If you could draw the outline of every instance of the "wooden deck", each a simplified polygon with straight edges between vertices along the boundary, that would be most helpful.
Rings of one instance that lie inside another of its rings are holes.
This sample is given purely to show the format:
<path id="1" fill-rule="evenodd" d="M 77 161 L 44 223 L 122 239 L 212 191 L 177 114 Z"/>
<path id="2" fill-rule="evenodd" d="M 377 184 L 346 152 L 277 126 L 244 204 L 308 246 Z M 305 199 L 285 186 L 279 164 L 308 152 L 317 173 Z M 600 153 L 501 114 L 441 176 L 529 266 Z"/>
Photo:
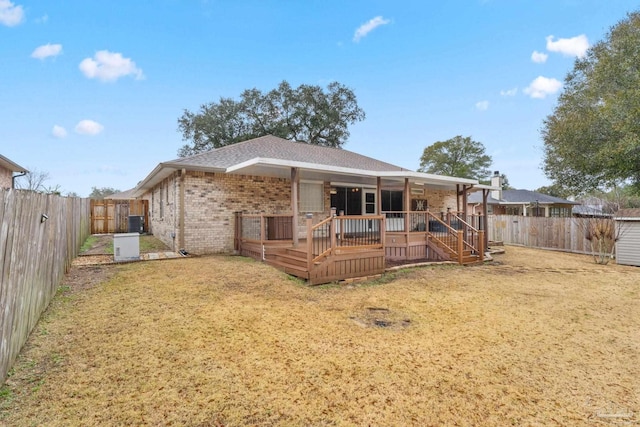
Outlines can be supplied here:
<path id="1" fill-rule="evenodd" d="M 277 216 L 276 220 L 266 215 L 249 215 L 243 219 L 240 215 L 236 227 L 236 248 L 240 254 L 264 261 L 285 272 L 305 280 L 310 284 L 320 284 L 345 279 L 377 275 L 385 271 L 386 261 L 411 263 L 417 260 L 454 261 L 464 265 L 483 261 L 483 234 L 462 221 L 458 221 L 455 228 L 439 219 L 434 219 L 422 214 L 422 222 L 417 222 L 415 217 L 410 219 L 420 226 L 410 228 L 408 215 L 403 230 L 389 231 L 385 231 L 385 216 L 358 216 L 330 217 L 315 225 L 308 219 L 306 238 L 299 239 L 297 246 L 292 239 L 291 227 L 286 225 L 286 216 Z M 427 227 L 428 221 L 436 225 Z"/>
<path id="2" fill-rule="evenodd" d="M 314 261 L 309 266 L 309 256 L 306 239 L 301 239 L 297 248 L 293 246 L 293 242 L 283 242 L 273 245 L 268 243 L 263 245 L 258 242 L 247 242 L 242 245 L 241 255 L 248 256 L 265 262 L 289 274 L 305 280 L 312 285 L 320 284 L 352 278 L 382 274 L 385 270 L 385 262 L 384 249 L 363 248 L 355 246 L 347 248 L 335 249 L 333 253 L 320 260 Z M 316 242 L 315 247 L 323 246 Z"/>

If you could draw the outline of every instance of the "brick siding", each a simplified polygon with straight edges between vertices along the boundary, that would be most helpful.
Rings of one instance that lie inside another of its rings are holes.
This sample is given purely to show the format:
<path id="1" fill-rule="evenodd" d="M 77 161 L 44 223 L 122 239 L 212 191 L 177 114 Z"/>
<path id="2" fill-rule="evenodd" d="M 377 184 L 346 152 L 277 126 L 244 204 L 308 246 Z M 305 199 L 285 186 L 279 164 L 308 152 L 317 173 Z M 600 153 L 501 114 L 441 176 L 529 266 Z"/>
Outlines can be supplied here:
<path id="1" fill-rule="evenodd" d="M 235 224 L 235 212 L 242 212 L 248 214 L 291 214 L 291 185 L 289 179 L 191 171 L 187 171 L 184 180 L 185 189 L 184 198 L 185 203 L 184 216 L 184 248 L 179 247 L 180 237 L 180 193 L 181 177 L 178 171 L 157 185 L 142 198 L 149 200 L 149 211 L 150 232 L 174 250 L 185 249 L 188 253 L 199 254 L 228 253 L 233 252 Z M 456 208 L 456 197 L 454 191 L 427 190 L 425 197 L 432 212 L 446 212 L 447 207 Z M 330 215 L 331 185 L 325 181 L 324 188 L 324 212 L 313 212 L 313 223 L 317 223 Z M 299 212 L 299 237 L 305 237 L 305 212 Z"/>
<path id="2" fill-rule="evenodd" d="M 13 188 L 12 187 L 12 178 L 13 174 L 11 170 L 5 168 L 0 166 L 0 188 L 9 189 Z"/>

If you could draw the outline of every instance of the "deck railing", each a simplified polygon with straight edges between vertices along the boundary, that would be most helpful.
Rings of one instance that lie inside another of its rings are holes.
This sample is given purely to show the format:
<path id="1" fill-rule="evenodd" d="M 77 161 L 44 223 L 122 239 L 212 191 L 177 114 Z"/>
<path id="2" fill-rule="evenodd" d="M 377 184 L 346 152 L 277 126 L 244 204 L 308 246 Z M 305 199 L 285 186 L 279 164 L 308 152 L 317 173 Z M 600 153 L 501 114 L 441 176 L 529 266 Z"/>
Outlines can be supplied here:
<path id="1" fill-rule="evenodd" d="M 307 248 L 309 267 L 337 250 L 383 249 L 384 235 L 384 217 L 371 215 L 351 215 L 347 216 L 332 216 L 312 226 L 312 218 L 307 217 Z"/>
<path id="2" fill-rule="evenodd" d="M 239 214 L 240 226 L 239 234 L 242 239 L 246 241 L 251 241 L 258 242 L 292 240 L 293 236 L 293 219 L 292 215 L 258 214 Z"/>
<path id="3" fill-rule="evenodd" d="M 449 222 L 455 222 L 456 228 L 462 232 L 464 250 L 469 250 L 473 253 L 477 253 L 481 259 L 483 258 L 484 234 L 484 230 L 481 230 L 473 226 L 456 214 L 450 213 L 448 216 Z M 467 218 L 472 221 L 476 222 L 477 226 L 480 227 L 483 225 L 481 216 L 471 216 Z"/>
<path id="4" fill-rule="evenodd" d="M 451 254 L 452 258 L 462 262 L 462 258 L 465 251 L 476 253 L 483 259 L 484 231 L 473 226 L 456 214 L 451 212 L 433 213 L 429 211 L 411 212 L 398 211 L 400 212 L 384 212 L 386 229 L 390 233 L 425 233 L 442 248 Z M 473 223 L 483 227 L 483 218 L 475 216 L 468 218 Z"/>

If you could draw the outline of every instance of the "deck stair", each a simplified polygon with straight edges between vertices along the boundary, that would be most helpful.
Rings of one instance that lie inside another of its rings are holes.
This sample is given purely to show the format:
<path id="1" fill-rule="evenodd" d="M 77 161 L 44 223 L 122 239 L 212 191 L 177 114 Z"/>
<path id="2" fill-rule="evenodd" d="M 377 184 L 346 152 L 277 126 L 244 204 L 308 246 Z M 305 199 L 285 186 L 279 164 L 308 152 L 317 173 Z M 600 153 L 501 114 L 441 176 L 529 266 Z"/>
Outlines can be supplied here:
<path id="1" fill-rule="evenodd" d="M 434 239 L 429 239 L 428 243 L 432 250 L 436 253 L 442 258 L 446 260 L 457 262 L 457 253 L 442 243 L 438 240 Z M 467 265 L 481 262 L 478 254 L 470 249 L 463 250 L 462 260 L 462 264 Z"/>
<path id="2" fill-rule="evenodd" d="M 307 254 L 304 249 L 296 248 L 278 248 L 273 250 L 265 256 L 265 262 L 277 268 L 286 273 L 306 280 L 309 279 L 309 272 L 307 268 Z"/>

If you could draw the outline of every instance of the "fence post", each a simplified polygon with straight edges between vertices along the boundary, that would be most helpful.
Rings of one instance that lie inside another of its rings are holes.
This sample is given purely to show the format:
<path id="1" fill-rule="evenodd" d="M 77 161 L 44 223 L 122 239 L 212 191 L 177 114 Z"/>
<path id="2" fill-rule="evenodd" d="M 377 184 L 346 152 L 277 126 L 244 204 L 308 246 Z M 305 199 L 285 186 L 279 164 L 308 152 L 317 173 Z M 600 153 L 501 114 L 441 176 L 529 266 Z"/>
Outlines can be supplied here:
<path id="1" fill-rule="evenodd" d="M 463 264 L 463 258 L 464 244 L 463 231 L 458 229 L 457 234 L 457 242 L 458 262 L 459 264 Z"/>

